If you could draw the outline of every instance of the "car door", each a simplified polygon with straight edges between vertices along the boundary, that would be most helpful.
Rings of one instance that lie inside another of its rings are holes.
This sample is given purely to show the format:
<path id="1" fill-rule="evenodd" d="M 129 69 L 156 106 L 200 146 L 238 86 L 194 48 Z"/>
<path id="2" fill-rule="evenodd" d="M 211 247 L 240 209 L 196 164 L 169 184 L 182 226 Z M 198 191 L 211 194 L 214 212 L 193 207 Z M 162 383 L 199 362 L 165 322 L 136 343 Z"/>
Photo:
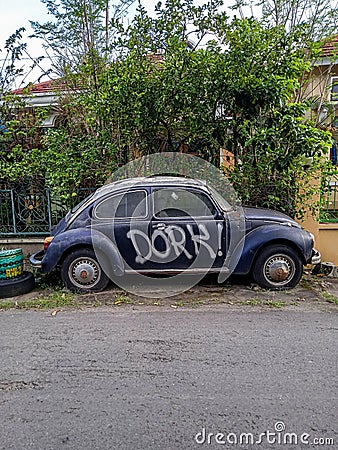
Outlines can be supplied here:
<path id="1" fill-rule="evenodd" d="M 207 193 L 198 189 L 172 186 L 174 187 L 161 187 L 153 188 L 151 198 L 152 215 L 148 230 L 148 247 L 147 260 L 143 262 L 144 269 L 160 272 L 187 271 L 196 272 L 213 268 L 222 267 L 226 248 L 226 230 L 224 218 L 213 201 Z"/>

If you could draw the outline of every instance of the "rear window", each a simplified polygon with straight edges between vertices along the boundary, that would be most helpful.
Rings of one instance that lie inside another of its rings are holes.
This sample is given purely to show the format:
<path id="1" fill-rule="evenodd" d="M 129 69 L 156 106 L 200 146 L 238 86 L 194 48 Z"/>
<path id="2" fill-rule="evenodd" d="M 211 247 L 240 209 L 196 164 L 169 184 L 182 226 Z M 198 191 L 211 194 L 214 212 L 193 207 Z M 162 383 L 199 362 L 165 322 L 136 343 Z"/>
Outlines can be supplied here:
<path id="1" fill-rule="evenodd" d="M 124 193 L 116 194 L 109 197 L 100 202 L 94 209 L 94 217 L 98 219 L 131 218 L 143 218 L 147 216 L 147 210 L 146 191 L 140 190 Z"/>

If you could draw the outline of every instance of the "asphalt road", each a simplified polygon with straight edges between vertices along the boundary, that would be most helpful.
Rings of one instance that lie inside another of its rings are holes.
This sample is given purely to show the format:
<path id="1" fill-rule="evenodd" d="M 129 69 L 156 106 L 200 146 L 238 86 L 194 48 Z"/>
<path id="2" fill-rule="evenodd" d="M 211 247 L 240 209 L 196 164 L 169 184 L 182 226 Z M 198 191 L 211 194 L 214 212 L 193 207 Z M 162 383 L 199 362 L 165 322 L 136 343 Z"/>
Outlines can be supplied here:
<path id="1" fill-rule="evenodd" d="M 267 449 L 338 448 L 337 423 L 337 314 L 331 311 L 282 311 L 221 305 L 194 309 L 145 307 L 141 308 L 122 307 L 64 311 L 52 316 L 50 311 L 8 311 L 0 314 L 1 344 L 0 390 L 0 448 L 6 450 L 118 449 L 135 450 L 180 450 L 204 448 L 248 449 L 255 448 Z"/>

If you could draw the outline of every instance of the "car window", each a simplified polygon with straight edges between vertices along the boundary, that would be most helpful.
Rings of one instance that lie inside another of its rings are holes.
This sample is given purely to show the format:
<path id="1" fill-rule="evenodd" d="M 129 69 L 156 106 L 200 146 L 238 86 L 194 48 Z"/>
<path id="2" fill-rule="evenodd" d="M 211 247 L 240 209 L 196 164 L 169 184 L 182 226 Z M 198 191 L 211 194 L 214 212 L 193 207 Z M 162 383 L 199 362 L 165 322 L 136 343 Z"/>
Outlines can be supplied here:
<path id="1" fill-rule="evenodd" d="M 112 195 L 99 203 L 94 210 L 94 216 L 98 219 L 128 218 L 143 218 L 147 216 L 147 210 L 146 191 L 134 191 Z"/>
<path id="2" fill-rule="evenodd" d="M 197 217 L 207 217 L 214 216 L 215 212 L 215 207 L 209 198 L 203 193 L 196 191 L 191 191 L 186 189 L 166 188 L 154 190 L 154 213 L 155 217 L 182 217 L 186 216 Z"/>
<path id="3" fill-rule="evenodd" d="M 230 210 L 231 208 L 231 204 L 227 202 L 225 198 L 215 189 L 210 186 L 209 187 L 210 189 L 213 197 L 221 208 L 222 210 L 226 212 Z M 232 202 L 233 204 L 233 199 Z"/>
<path id="4" fill-rule="evenodd" d="M 95 192 L 93 191 L 92 193 L 85 198 L 79 203 L 72 208 L 70 212 L 72 214 L 76 213 L 85 203 L 89 202 L 90 199 L 94 196 Z"/>

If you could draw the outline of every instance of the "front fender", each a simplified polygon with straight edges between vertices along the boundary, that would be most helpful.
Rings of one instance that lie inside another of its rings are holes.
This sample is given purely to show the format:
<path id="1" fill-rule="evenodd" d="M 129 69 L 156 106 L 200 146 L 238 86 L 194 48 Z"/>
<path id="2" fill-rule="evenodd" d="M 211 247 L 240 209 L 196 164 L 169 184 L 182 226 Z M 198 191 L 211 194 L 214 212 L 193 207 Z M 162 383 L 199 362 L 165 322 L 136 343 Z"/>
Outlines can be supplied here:
<path id="1" fill-rule="evenodd" d="M 239 275 L 244 275 L 250 272 L 255 258 L 261 248 L 271 245 L 280 243 L 287 245 L 296 249 L 302 258 L 304 264 L 310 261 L 312 253 L 313 243 L 311 236 L 308 232 L 302 229 L 288 226 L 289 225 L 279 225 L 269 225 L 258 227 L 251 231 L 245 236 L 243 249 L 238 263 L 233 273 Z"/>
<path id="2" fill-rule="evenodd" d="M 89 246 L 93 247 L 101 265 L 104 265 L 103 270 L 109 272 L 108 275 L 122 276 L 124 273 L 124 265 L 120 254 L 114 243 L 104 234 L 98 230 L 86 228 L 80 229 L 71 229 L 57 235 L 50 244 L 41 262 L 41 268 L 42 272 L 49 272 L 59 264 L 65 252 L 69 252 L 73 248 L 77 248 L 83 246 Z M 109 263 L 109 269 L 107 264 L 107 263 Z"/>

